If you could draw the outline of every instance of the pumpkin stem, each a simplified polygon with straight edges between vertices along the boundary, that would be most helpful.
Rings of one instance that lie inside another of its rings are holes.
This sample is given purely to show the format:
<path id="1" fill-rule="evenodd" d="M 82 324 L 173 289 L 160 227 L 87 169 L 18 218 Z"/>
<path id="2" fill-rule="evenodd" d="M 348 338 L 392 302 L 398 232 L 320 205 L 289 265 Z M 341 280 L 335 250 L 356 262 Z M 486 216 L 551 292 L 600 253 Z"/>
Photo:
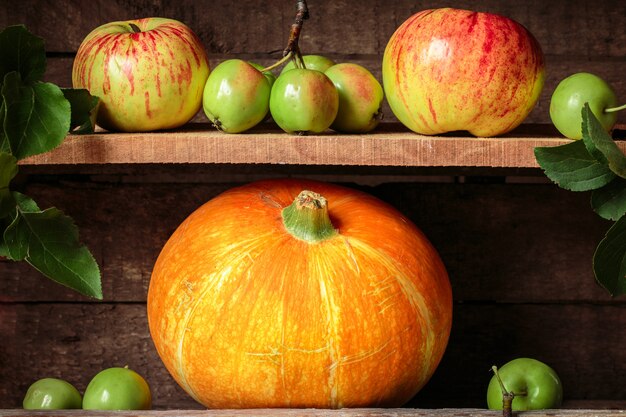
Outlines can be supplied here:
<path id="1" fill-rule="evenodd" d="M 311 191 L 303 190 L 296 198 L 292 204 L 282 210 L 283 223 L 290 234 L 299 239 L 312 243 L 319 242 L 332 237 L 337 234 L 330 220 L 328 209 L 327 200 L 321 195 Z"/>

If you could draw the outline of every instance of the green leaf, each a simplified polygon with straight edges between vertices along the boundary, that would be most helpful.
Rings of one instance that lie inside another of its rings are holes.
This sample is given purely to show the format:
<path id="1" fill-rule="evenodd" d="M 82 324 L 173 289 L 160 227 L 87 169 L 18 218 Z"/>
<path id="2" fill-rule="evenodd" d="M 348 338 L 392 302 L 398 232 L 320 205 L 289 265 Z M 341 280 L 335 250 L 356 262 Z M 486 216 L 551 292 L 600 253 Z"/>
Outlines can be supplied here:
<path id="1" fill-rule="evenodd" d="M 538 163 L 544 171 L 547 177 L 564 189 L 575 191 L 586 191 L 596 189 L 604 186 L 610 182 L 616 175 L 604 164 L 599 161 L 591 155 L 582 141 L 573 141 L 564 145 L 548 147 L 536 147 L 534 150 L 535 156 Z"/>
<path id="2" fill-rule="evenodd" d="M 626 179 L 626 157 L 621 151 L 607 131 L 605 130 L 591 110 L 587 102 L 585 103 L 582 111 L 582 132 L 583 136 L 582 140 L 590 154 L 594 156 L 598 161 L 608 164 L 609 169 L 617 175 Z"/>
<path id="3" fill-rule="evenodd" d="M 6 107 L 3 99 L 1 99 L 0 104 L 0 152 L 6 153 L 10 153 L 11 149 L 10 144 L 6 135 L 4 131 L 4 122 L 6 114 Z M 0 98 L 1 96 L 1 87 L 0 89 Z"/>
<path id="4" fill-rule="evenodd" d="M 16 175 L 18 171 L 17 162 L 16 158 L 10 154 L 0 152 L 0 189 L 7 188 L 11 181 Z"/>
<path id="5" fill-rule="evenodd" d="M 24 83 L 31 84 L 42 79 L 46 68 L 46 57 L 43 39 L 33 35 L 23 25 L 7 26 L 0 34 L 0 83 L 4 79 L 5 75 L 14 71 L 19 73 Z"/>
<path id="6" fill-rule="evenodd" d="M 71 118 L 70 129 L 73 133 L 80 134 L 93 133 L 96 125 L 96 112 L 99 101 L 98 97 L 92 95 L 85 89 L 61 89 L 66 99 L 70 102 L 71 108 Z"/>
<path id="7" fill-rule="evenodd" d="M 15 201 L 9 189 L 9 185 L 12 179 L 16 176 L 18 171 L 17 160 L 16 158 L 9 154 L 0 152 L 0 219 L 8 216 L 15 210 Z"/>
<path id="8" fill-rule="evenodd" d="M 619 177 L 617 177 L 604 187 L 594 190 L 591 197 L 591 204 L 594 211 L 600 216 L 608 220 L 616 220 L 623 216 L 626 212 L 626 180 Z"/>
<path id="9" fill-rule="evenodd" d="M 609 229 L 604 238 L 597 247 L 593 260 L 593 266 L 594 272 L 597 282 L 609 292 L 612 296 L 621 295 L 626 293 L 626 217 L 623 216 Z"/>
<path id="10" fill-rule="evenodd" d="M 0 249 L 0 255 L 15 261 L 22 261 L 26 256 L 27 248 L 25 245 L 23 249 L 24 256 L 19 256 L 21 252 L 21 248 L 13 248 L 13 254 L 19 255 L 15 258 L 13 257 L 4 239 L 4 234 L 11 224 L 17 221 L 20 210 L 24 212 L 37 212 L 41 211 L 36 202 L 26 195 L 13 191 L 12 195 L 14 203 L 13 209 L 9 216 L 9 222 L 6 222 L 6 219 L 0 219 L 4 224 L 0 224 L 3 226 L 0 230 L 4 231 L 1 241 L 3 246 Z"/>
<path id="11" fill-rule="evenodd" d="M 37 212 L 41 211 L 41 210 L 35 201 L 31 198 L 23 194 L 14 191 L 13 194 L 18 207 L 20 211 L 25 212 Z"/>
<path id="12" fill-rule="evenodd" d="M 50 151 L 61 143 L 69 130 L 71 115 L 70 103 L 65 98 L 60 88 L 53 84 L 38 82 L 31 85 L 23 85 L 18 72 L 11 72 L 5 75 L 2 93 L 6 108 L 6 116 L 4 122 L 4 130 L 10 145 L 11 153 L 19 160 L 29 156 Z"/>
<path id="13" fill-rule="evenodd" d="M 35 201 L 27 196 L 17 192 L 12 192 L 15 203 L 14 210 L 12 211 L 11 222 L 5 229 L 3 234 L 4 242 L 7 247 L 7 257 L 12 260 L 17 261 L 23 261 L 26 257 L 28 253 L 28 242 L 26 241 L 13 240 L 10 242 L 6 239 L 11 236 L 9 230 L 17 224 L 20 220 L 20 212 L 36 213 L 41 211 Z"/>
<path id="14" fill-rule="evenodd" d="M 85 295 L 102 299 L 100 273 L 97 263 L 87 248 L 78 242 L 78 230 L 71 218 L 65 215 L 59 210 L 55 208 L 50 208 L 43 211 L 36 210 L 37 206 L 33 200 L 23 195 L 17 195 L 18 205 L 17 215 L 4 233 L 4 237 L 11 259 L 18 260 L 24 259 L 35 268 L 54 281 L 71 288 Z"/>

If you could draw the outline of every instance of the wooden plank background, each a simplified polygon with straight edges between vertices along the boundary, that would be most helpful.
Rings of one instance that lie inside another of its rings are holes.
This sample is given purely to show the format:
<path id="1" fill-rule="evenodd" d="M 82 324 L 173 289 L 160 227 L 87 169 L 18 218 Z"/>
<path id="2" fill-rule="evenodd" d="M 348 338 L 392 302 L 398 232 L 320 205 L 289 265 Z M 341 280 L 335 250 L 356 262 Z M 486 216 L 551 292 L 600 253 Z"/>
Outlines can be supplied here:
<path id="1" fill-rule="evenodd" d="M 178 388 L 160 363 L 149 336 L 145 314 L 145 299 L 152 266 L 163 243 L 181 221 L 202 202 L 233 186 L 256 179 L 279 176 L 300 176 L 337 182 L 365 190 L 396 206 L 425 231 L 440 252 L 450 274 L 455 298 L 455 317 L 449 348 L 434 378 L 409 405 L 424 407 L 485 407 L 485 390 L 491 366 L 525 354 L 552 364 L 564 380 L 566 404 L 607 408 L 626 398 L 626 357 L 624 353 L 626 314 L 624 298 L 611 298 L 593 280 L 590 256 L 610 224 L 591 212 L 588 193 L 568 193 L 547 182 L 539 170 L 424 169 L 388 167 L 371 168 L 319 166 L 218 165 L 160 166 L 146 164 L 138 166 L 23 166 L 14 186 L 37 200 L 41 207 L 57 206 L 75 219 L 84 240 L 101 264 L 105 301 L 96 303 L 52 283 L 24 264 L 0 261 L 0 408 L 19 408 L 27 386 L 37 378 L 48 376 L 65 377 L 82 390 L 92 376 L 103 367 L 128 365 L 144 375 L 152 387 L 156 409 L 201 408 Z M 113 20 L 158 15 L 182 20 L 199 34 L 214 64 L 232 56 L 268 63 L 280 55 L 294 14 L 294 1 L 132 1 L 24 0 L 0 6 L 0 26 L 22 23 L 45 40 L 49 54 L 47 79 L 69 87 L 73 55 L 84 36 L 96 26 Z M 612 82 L 621 97 L 626 97 L 626 81 L 623 76 L 626 57 L 626 3 L 607 0 L 594 1 L 486 0 L 455 2 L 456 6 L 505 14 L 525 24 L 541 42 L 548 61 L 547 85 L 528 122 L 547 123 L 548 99 L 557 81 L 570 73 L 584 70 L 597 73 Z M 301 47 L 305 53 L 322 53 L 340 61 L 354 61 L 368 66 L 380 80 L 380 62 L 384 46 L 396 27 L 418 9 L 446 6 L 444 1 L 323 0 L 309 2 L 311 19 L 305 23 Z"/>
<path id="2" fill-rule="evenodd" d="M 450 274 L 456 302 L 453 332 L 445 359 L 430 384 L 413 401 L 421 407 L 484 407 L 484 390 L 490 376 L 489 367 L 520 355 L 541 358 L 556 367 L 567 386 L 568 399 L 598 401 L 622 396 L 626 373 L 622 350 L 624 321 L 623 302 L 609 297 L 592 279 L 590 261 L 593 250 L 608 225 L 588 210 L 588 195 L 565 192 L 550 184 L 393 183 L 388 181 L 375 187 L 346 182 L 392 203 L 420 226 L 440 252 Z M 79 226 L 82 238 L 101 264 L 105 302 L 92 302 L 43 278 L 24 263 L 0 262 L 1 323 L 0 334 L 6 342 L 0 348 L 0 395 L 6 407 L 16 407 L 31 380 L 48 375 L 65 376 L 83 389 L 91 376 L 104 366 L 129 365 L 144 374 L 152 386 L 157 408 L 194 408 L 198 406 L 175 385 L 160 363 L 150 339 L 145 316 L 145 299 L 151 268 L 162 245 L 178 224 L 201 203 L 236 184 L 212 183 L 133 182 L 122 175 L 100 178 L 81 175 L 28 175 L 21 189 L 45 207 L 55 205 L 73 217 Z"/>
<path id="3" fill-rule="evenodd" d="M 159 16 L 181 20 L 198 34 L 206 48 L 213 67 L 223 60 L 234 57 L 253 60 L 263 64 L 275 62 L 286 45 L 290 25 L 295 14 L 295 0 L 259 2 L 251 0 L 232 2 L 223 0 L 135 1 L 125 0 L 84 2 L 80 0 L 22 0 L 0 10 L 0 26 L 23 23 L 34 33 L 44 38 L 50 55 L 47 78 L 64 86 L 71 86 L 71 70 L 74 54 L 84 37 L 97 26 L 111 21 L 142 17 Z M 537 105 L 527 120 L 533 123 L 548 123 L 549 97 L 559 80 L 572 73 L 582 71 L 596 73 L 611 83 L 622 98 L 626 98 L 626 81 L 622 75 L 626 51 L 626 4 L 612 0 L 598 0 L 591 5 L 583 0 L 545 2 L 541 0 L 492 0 L 470 1 L 455 1 L 454 7 L 504 14 L 525 25 L 541 43 L 547 65 L 545 88 Z M 356 62 L 368 67 L 381 82 L 381 60 L 387 41 L 398 26 L 414 13 L 422 9 L 451 6 L 449 2 L 438 0 L 417 1 L 411 0 L 320 0 L 308 2 L 311 16 L 305 23 L 301 38 L 301 48 L 304 54 L 323 54 L 339 62 Z M 385 101 L 385 120 L 396 120 Z M 204 114 L 199 112 L 196 121 L 206 121 Z M 626 117 L 620 115 L 620 122 L 625 123 Z"/>

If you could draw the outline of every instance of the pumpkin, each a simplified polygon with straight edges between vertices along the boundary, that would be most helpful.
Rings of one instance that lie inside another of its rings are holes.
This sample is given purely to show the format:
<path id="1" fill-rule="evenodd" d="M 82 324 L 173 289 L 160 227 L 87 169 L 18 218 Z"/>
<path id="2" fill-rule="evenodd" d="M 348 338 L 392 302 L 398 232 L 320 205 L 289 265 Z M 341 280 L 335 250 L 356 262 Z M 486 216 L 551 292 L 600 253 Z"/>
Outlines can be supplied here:
<path id="1" fill-rule="evenodd" d="M 153 268 L 147 302 L 150 333 L 162 361 L 175 380 L 193 398 L 208 408 L 290 408 L 391 407 L 403 405 L 417 393 L 433 374 L 446 348 L 452 321 L 452 294 L 447 272 L 437 252 L 420 230 L 393 207 L 366 193 L 329 183 L 286 179 L 261 181 L 228 190 L 201 206 L 182 223 L 165 244 Z"/>

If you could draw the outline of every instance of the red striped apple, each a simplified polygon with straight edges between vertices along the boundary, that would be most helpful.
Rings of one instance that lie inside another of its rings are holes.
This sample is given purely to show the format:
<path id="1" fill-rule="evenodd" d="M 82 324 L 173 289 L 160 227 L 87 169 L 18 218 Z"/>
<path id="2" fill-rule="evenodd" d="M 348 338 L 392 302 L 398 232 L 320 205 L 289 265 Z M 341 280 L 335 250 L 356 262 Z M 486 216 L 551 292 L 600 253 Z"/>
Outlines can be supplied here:
<path id="1" fill-rule="evenodd" d="M 544 57 L 539 43 L 525 27 L 511 19 L 500 15 L 449 8 L 423 10 L 413 15 L 400 26 L 391 37 L 384 52 L 382 69 L 384 90 L 391 109 L 398 119 L 410 129 L 420 134 L 433 135 L 453 131 L 467 131 L 475 136 L 486 137 L 501 135 L 515 128 L 525 119 L 536 104 L 544 84 Z"/>
<path id="2" fill-rule="evenodd" d="M 191 29 L 179 21 L 163 18 L 147 18 L 143 19 L 107 23 L 98 27 L 88 34 L 79 47 L 73 66 L 72 77 L 74 88 L 84 88 L 101 99 L 97 115 L 97 124 L 105 129 L 130 132 L 160 130 L 178 127 L 188 122 L 199 110 L 202 103 L 203 89 L 210 70 L 208 58 L 201 42 Z"/>

